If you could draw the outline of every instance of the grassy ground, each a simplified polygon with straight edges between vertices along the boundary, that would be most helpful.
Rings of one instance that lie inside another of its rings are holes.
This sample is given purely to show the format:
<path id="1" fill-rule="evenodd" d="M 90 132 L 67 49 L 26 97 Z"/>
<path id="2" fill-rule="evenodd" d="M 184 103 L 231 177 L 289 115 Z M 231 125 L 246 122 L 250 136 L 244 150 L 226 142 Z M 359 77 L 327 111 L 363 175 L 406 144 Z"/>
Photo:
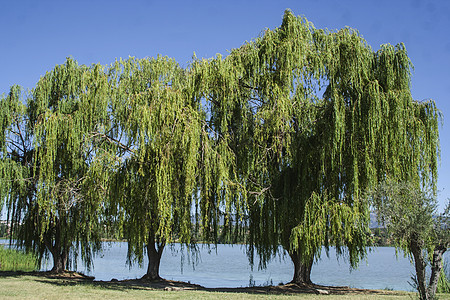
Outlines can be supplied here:
<path id="1" fill-rule="evenodd" d="M 376 291 L 334 295 L 326 295 L 306 294 L 300 293 L 288 295 L 282 294 L 273 294 L 267 289 L 255 290 L 245 289 L 231 289 L 225 292 L 212 289 L 204 290 L 189 290 L 191 287 L 178 288 L 180 287 L 167 287 L 172 282 L 164 282 L 166 287 L 163 289 L 159 284 L 155 290 L 155 285 L 139 284 L 135 284 L 120 282 L 97 282 L 80 278 L 55 278 L 42 273 L 32 273 L 0 272 L 0 299 L 38 299 L 42 298 L 49 299 L 130 299 L 224 299 L 314 299 L 336 300 L 334 299 L 393 299 L 397 300 L 408 299 L 412 299 L 415 294 L 403 292 Z M 440 299 L 450 299 L 450 295 L 446 294 Z"/>
<path id="2" fill-rule="evenodd" d="M 5 248 L 0 244 L 0 271 L 33 271 L 37 269 L 36 258 L 31 254 L 27 254 L 21 251 L 10 249 Z"/>

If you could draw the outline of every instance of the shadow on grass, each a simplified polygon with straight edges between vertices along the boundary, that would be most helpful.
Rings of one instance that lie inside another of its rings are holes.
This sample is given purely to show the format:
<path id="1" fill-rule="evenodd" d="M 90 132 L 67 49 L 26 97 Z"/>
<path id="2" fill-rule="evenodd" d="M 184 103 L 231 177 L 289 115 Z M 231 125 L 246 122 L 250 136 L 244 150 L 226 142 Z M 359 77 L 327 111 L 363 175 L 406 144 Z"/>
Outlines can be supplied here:
<path id="1" fill-rule="evenodd" d="M 34 272 L 12 271 L 0 271 L 0 278 L 10 278 L 19 279 L 26 276 L 34 277 L 34 281 L 45 284 L 64 287 L 65 286 L 89 286 L 95 288 L 114 290 L 155 290 L 165 290 L 169 291 L 182 290 L 206 290 L 202 286 L 183 282 L 164 280 L 164 279 L 152 281 L 140 279 L 124 280 L 120 281 L 116 280 L 108 281 L 94 281 L 94 277 L 75 272 L 67 272 L 60 274 L 56 274 L 48 271 L 46 272 Z"/>
<path id="2" fill-rule="evenodd" d="M 35 276 L 34 274 L 38 272 L 34 272 L 16 271 L 0 271 L 0 278 L 16 278 L 24 276 Z"/>
<path id="3" fill-rule="evenodd" d="M 101 289 L 118 291 L 135 290 L 151 290 L 143 286 L 131 285 L 127 285 L 116 283 L 106 282 L 84 281 L 78 281 L 59 279 L 60 280 L 40 278 L 42 279 L 35 279 L 35 281 L 40 283 L 53 285 L 54 286 L 64 287 L 69 286 L 81 286 Z"/>
<path id="4" fill-rule="evenodd" d="M 346 295 L 362 295 L 366 294 L 389 295 L 404 295 L 407 292 L 395 291 L 360 289 L 346 287 L 324 286 L 312 284 L 304 285 L 290 284 L 275 286 L 262 286 L 238 288 L 206 288 L 202 286 L 185 282 L 166 280 L 162 279 L 153 281 L 142 279 L 102 281 L 95 281 L 93 277 L 74 272 L 66 272 L 62 274 L 56 274 L 49 272 L 20 272 L 0 271 L 0 278 L 11 277 L 20 279 L 20 277 L 27 276 L 36 277 L 35 281 L 41 283 L 64 287 L 65 286 L 88 286 L 95 288 L 119 291 L 134 290 L 144 290 L 187 291 L 191 290 L 212 292 L 233 293 L 260 294 L 323 294 Z"/>

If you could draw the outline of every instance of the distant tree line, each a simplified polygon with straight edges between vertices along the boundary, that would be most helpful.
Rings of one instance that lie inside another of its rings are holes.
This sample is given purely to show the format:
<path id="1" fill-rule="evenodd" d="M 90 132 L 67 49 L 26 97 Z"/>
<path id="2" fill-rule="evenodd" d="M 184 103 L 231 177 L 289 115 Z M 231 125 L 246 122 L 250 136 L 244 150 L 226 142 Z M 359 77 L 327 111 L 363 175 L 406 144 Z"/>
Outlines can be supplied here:
<path id="1" fill-rule="evenodd" d="M 5 223 L 7 222 L 0 222 L 0 238 L 7 238 L 9 235 L 9 226 Z"/>
<path id="2" fill-rule="evenodd" d="M 182 68 L 175 60 L 165 57 L 118 60 L 110 65 L 80 66 L 72 57 L 45 74 L 29 93 L 15 85 L 0 101 L 0 197 L 6 207 L 18 245 L 42 257 L 51 253 L 54 272 L 62 272 L 75 263 L 78 254 L 88 269 L 94 256 L 101 248 L 101 237 L 105 229 L 128 241 L 128 264 L 142 263 L 145 254 L 149 258 L 145 279 L 158 279 L 160 259 L 166 245 L 176 241 L 194 250 L 198 240 L 214 243 L 225 240 L 245 241 L 250 262 L 258 255 L 262 267 L 277 254 L 288 253 L 294 264 L 293 283 L 309 285 L 312 263 L 320 258 L 323 248 L 335 247 L 339 256 L 346 256 L 353 268 L 364 258 L 371 243 L 369 224 L 370 206 L 366 191 L 384 181 L 409 182 L 418 188 L 430 188 L 435 194 L 439 151 L 438 122 L 441 114 L 433 101 L 416 101 L 411 97 L 410 82 L 412 65 L 403 44 L 382 46 L 375 52 L 356 30 L 348 28 L 336 31 L 317 29 L 304 18 L 296 17 L 287 9 L 280 27 L 273 30 L 266 29 L 261 36 L 233 50 L 225 58 L 220 55 L 210 59 L 194 58 L 188 67 Z"/>

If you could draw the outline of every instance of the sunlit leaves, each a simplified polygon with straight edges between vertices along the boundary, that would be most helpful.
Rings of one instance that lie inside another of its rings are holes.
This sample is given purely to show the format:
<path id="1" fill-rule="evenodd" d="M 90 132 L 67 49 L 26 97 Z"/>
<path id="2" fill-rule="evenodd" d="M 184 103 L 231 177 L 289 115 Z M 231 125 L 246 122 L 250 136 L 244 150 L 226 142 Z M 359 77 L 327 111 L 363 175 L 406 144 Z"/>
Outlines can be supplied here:
<path id="1" fill-rule="evenodd" d="M 368 244 L 368 206 L 359 200 L 366 189 L 389 176 L 401 179 L 410 179 L 423 184 L 435 186 L 439 147 L 438 128 L 439 112 L 432 101 L 418 102 L 412 99 L 410 89 L 411 64 L 403 44 L 395 46 L 385 45 L 375 53 L 358 32 L 350 28 L 334 31 L 316 29 L 305 19 L 286 11 L 282 25 L 274 30 L 267 29 L 260 37 L 232 51 L 226 58 L 219 57 L 196 63 L 204 66 L 201 75 L 205 84 L 202 90 L 211 111 L 211 121 L 216 131 L 229 138 L 236 157 L 236 170 L 249 195 L 247 206 L 250 234 L 249 243 L 256 248 L 264 262 L 268 260 L 280 244 L 289 251 L 300 251 L 308 260 L 319 253 L 322 245 L 335 245 L 341 254 L 346 248 L 353 266 L 364 255 Z"/>
<path id="2" fill-rule="evenodd" d="M 56 219 L 70 211 L 67 234 L 87 242 L 88 232 L 103 218 L 116 221 L 129 242 L 129 257 L 142 261 L 143 247 L 154 239 L 167 242 L 179 241 L 187 245 L 195 242 L 193 232 L 210 241 L 216 242 L 220 225 L 237 234 L 247 233 L 250 252 L 256 247 L 264 265 L 281 246 L 290 252 L 297 251 L 307 260 L 319 255 L 321 246 L 336 246 L 339 253 L 347 253 L 353 266 L 365 254 L 369 207 L 360 200 L 366 189 L 389 177 L 435 188 L 439 150 L 438 124 L 440 113 L 432 100 L 419 102 L 412 99 L 410 88 L 411 64 L 404 45 L 384 45 L 375 52 L 356 30 L 349 28 L 333 31 L 317 29 L 308 21 L 286 10 L 280 27 L 266 30 L 257 38 L 232 51 L 225 57 L 219 55 L 210 59 L 195 58 L 187 68 L 181 68 L 175 60 L 165 57 L 118 60 L 109 66 L 80 66 L 72 58 L 45 74 L 25 100 L 17 87 L 12 88 L 10 95 L 1 99 L 0 115 L 1 187 L 2 199 L 7 199 L 19 220 L 37 213 L 39 234 L 41 240 Z"/>

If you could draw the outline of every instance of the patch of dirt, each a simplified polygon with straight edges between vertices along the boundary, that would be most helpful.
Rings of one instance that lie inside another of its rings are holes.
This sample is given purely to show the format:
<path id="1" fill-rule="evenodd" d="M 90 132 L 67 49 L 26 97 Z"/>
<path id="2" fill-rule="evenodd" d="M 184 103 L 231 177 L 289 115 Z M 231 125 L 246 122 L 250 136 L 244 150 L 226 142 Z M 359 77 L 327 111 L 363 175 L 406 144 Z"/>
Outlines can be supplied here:
<path id="1" fill-rule="evenodd" d="M 108 284 L 123 285 L 127 286 L 148 288 L 153 289 L 173 291 L 178 290 L 209 290 L 200 285 L 185 282 L 169 280 L 162 279 L 156 280 L 140 279 L 136 279 L 118 280 L 114 279 L 110 281 L 94 281 L 94 283 Z"/>
<path id="2" fill-rule="evenodd" d="M 171 291 L 186 290 L 198 290 L 216 292 L 251 293 L 256 294 L 297 294 L 301 293 L 316 294 L 332 294 L 336 295 L 359 294 L 368 294 L 391 295 L 399 294 L 404 292 L 398 291 L 377 290 L 369 289 L 362 289 L 352 288 L 345 286 L 325 286 L 313 284 L 297 285 L 298 284 L 289 283 L 284 285 L 272 286 L 241 287 L 237 288 L 206 288 L 200 285 L 185 282 L 161 279 L 159 280 L 150 281 L 145 279 L 119 280 L 114 279 L 110 281 L 94 281 L 94 283 L 111 284 L 122 285 L 145 288 Z"/>
<path id="3" fill-rule="evenodd" d="M 300 285 L 292 283 L 289 283 L 284 285 L 272 286 L 245 287 L 241 288 L 222 288 L 206 289 L 208 290 L 220 292 L 227 292 L 250 293 L 291 294 L 307 293 L 308 294 L 332 294 L 336 295 L 359 294 L 375 294 L 384 295 L 391 294 L 389 295 L 400 293 L 397 291 L 388 291 L 382 290 L 362 289 L 352 288 L 345 286 L 327 286 L 312 284 L 306 284 Z"/>
<path id="4" fill-rule="evenodd" d="M 54 273 L 50 271 L 45 271 L 47 272 L 37 272 L 36 271 L 37 275 L 42 275 L 48 278 L 63 279 L 69 280 L 71 279 L 80 281 L 81 280 L 85 280 L 92 281 L 96 278 L 92 276 L 88 276 L 78 272 L 72 271 L 65 271 L 62 273 Z"/>

